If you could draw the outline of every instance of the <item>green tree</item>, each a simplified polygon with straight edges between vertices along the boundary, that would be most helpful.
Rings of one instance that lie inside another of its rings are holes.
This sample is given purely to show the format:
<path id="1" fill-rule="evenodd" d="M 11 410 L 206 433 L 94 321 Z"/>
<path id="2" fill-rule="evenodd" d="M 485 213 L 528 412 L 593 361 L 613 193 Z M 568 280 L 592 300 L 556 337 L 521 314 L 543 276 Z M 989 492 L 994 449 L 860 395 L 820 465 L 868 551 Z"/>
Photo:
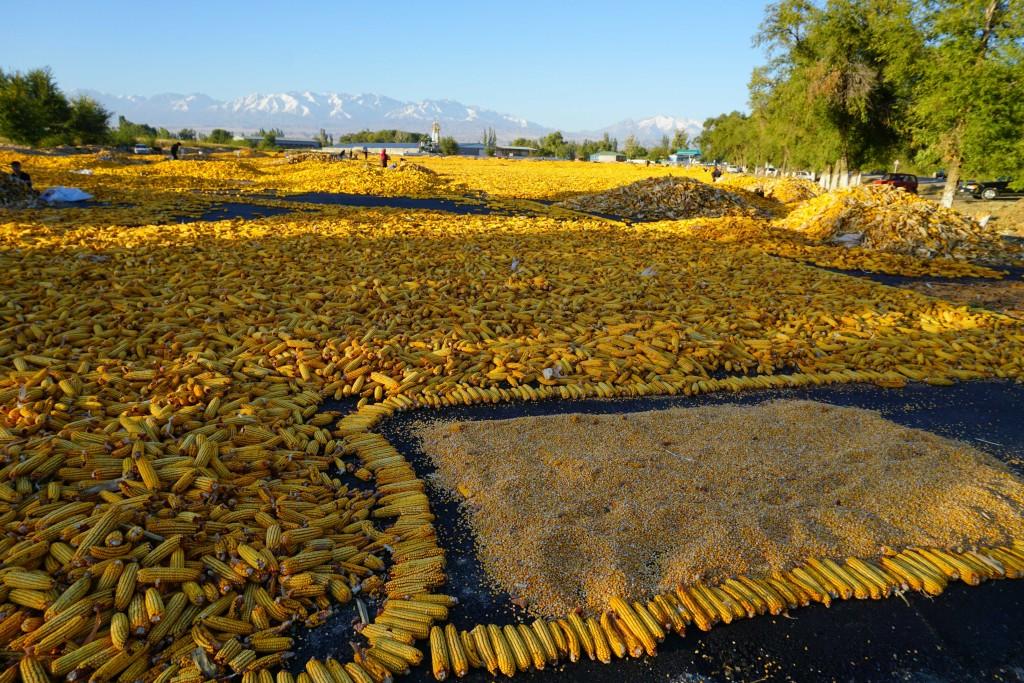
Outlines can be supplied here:
<path id="1" fill-rule="evenodd" d="M 260 141 L 258 146 L 262 149 L 272 149 L 276 147 L 276 140 L 278 136 L 276 130 L 266 131 L 261 128 L 260 133 L 262 136 L 262 140 Z"/>
<path id="2" fill-rule="evenodd" d="M 177 138 L 181 140 L 188 140 L 188 141 L 197 139 L 197 134 L 194 129 L 186 128 L 182 128 L 177 134 Z"/>
<path id="3" fill-rule="evenodd" d="M 13 142 L 35 146 L 47 139 L 55 139 L 60 137 L 71 114 L 71 107 L 63 94 L 57 87 L 49 68 L 31 70 L 26 73 L 16 72 L 8 74 L 0 70 L 0 134 Z"/>
<path id="4" fill-rule="evenodd" d="M 1024 165 L 1024 98 L 1021 94 L 1024 83 L 1024 3 L 1008 0 L 925 0 L 923 30 L 927 40 L 926 69 L 920 70 L 913 110 L 913 137 L 920 150 L 919 158 L 942 160 L 948 173 L 941 202 L 951 207 L 958 180 L 966 174 L 982 173 L 1020 172 Z"/>
<path id="5" fill-rule="evenodd" d="M 482 143 L 484 146 L 485 152 L 487 156 L 493 156 L 495 153 L 497 142 L 497 138 L 496 133 L 493 128 L 487 127 L 484 131 L 482 138 Z"/>
<path id="6" fill-rule="evenodd" d="M 625 139 L 623 150 L 628 159 L 632 159 L 646 156 L 648 152 L 645 148 L 642 147 L 636 137 L 632 133 Z"/>
<path id="7" fill-rule="evenodd" d="M 921 40 L 915 25 L 912 0 L 828 0 L 822 8 L 805 0 L 786 0 L 770 5 L 754 43 L 766 47 L 770 58 L 766 66 L 755 71 L 751 83 L 752 121 L 780 158 L 771 159 L 783 168 L 817 162 L 833 164 L 837 178 L 867 162 L 879 158 L 899 142 L 908 99 L 911 67 L 920 54 Z"/>
<path id="8" fill-rule="evenodd" d="M 99 144 L 107 141 L 109 134 L 109 121 L 112 114 L 99 103 L 92 99 L 83 95 L 72 100 L 70 104 L 70 114 L 65 127 L 67 140 L 73 144 Z"/>
<path id="9" fill-rule="evenodd" d="M 169 139 L 173 137 L 171 133 L 167 128 L 163 127 L 158 127 L 158 137 L 162 139 Z"/>
<path id="10" fill-rule="evenodd" d="M 688 149 L 690 143 L 687 132 L 683 129 L 675 129 L 672 140 L 670 145 L 664 145 L 674 151 L 680 149 Z"/>
<path id="11" fill-rule="evenodd" d="M 459 152 L 459 146 L 454 137 L 448 136 L 440 138 L 440 150 L 443 155 L 457 155 Z"/>
<path id="12" fill-rule="evenodd" d="M 215 144 L 226 144 L 231 142 L 234 136 L 232 132 L 224 129 L 216 128 L 211 130 L 207 138 L 208 141 Z"/>

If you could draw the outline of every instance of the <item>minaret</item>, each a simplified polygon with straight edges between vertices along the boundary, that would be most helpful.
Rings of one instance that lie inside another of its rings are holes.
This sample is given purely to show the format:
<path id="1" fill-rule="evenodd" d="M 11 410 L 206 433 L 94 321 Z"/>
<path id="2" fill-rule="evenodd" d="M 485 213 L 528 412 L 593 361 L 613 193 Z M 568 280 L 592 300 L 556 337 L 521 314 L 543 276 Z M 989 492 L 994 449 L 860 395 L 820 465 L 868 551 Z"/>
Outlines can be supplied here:
<path id="1" fill-rule="evenodd" d="M 434 121 L 432 128 L 431 135 L 431 140 L 434 145 L 440 145 L 440 127 L 437 121 Z"/>

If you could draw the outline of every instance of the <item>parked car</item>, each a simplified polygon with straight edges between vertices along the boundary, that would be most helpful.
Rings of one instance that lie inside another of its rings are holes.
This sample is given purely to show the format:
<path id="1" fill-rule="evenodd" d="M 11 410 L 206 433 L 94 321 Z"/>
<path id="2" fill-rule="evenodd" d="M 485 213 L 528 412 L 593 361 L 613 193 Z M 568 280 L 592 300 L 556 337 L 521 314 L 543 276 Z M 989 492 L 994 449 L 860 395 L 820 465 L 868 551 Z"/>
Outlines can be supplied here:
<path id="1" fill-rule="evenodd" d="M 890 185 L 899 188 L 901 188 L 908 192 L 917 193 L 918 187 L 918 180 L 916 176 L 912 174 L 898 173 L 887 173 L 881 178 L 872 181 L 872 184 Z"/>
<path id="2" fill-rule="evenodd" d="M 946 169 L 940 169 L 935 172 L 934 177 L 938 179 L 946 179 L 948 176 Z"/>
<path id="3" fill-rule="evenodd" d="M 1024 191 L 1018 190 L 1012 190 L 1008 187 L 1014 178 L 1007 176 L 1003 176 L 993 181 L 981 182 L 970 180 L 966 182 L 960 187 L 960 191 L 976 198 L 991 200 L 1001 196 L 1019 196 L 1024 195 Z"/>
<path id="4" fill-rule="evenodd" d="M 815 181 L 815 176 L 814 172 L 805 170 L 795 172 L 794 177 L 799 179 L 803 179 L 811 181 Z"/>
<path id="5" fill-rule="evenodd" d="M 136 154 L 149 154 L 150 150 L 148 146 L 142 143 L 134 145 L 133 152 Z"/>

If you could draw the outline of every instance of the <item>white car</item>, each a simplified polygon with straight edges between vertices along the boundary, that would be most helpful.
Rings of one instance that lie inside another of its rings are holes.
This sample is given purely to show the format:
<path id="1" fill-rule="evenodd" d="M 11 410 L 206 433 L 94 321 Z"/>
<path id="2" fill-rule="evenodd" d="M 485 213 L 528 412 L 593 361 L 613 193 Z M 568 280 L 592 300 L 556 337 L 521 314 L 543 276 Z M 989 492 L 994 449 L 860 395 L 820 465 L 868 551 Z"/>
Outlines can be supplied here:
<path id="1" fill-rule="evenodd" d="M 147 145 L 143 144 L 136 144 L 133 149 L 135 154 L 149 154 L 150 150 Z"/>
<path id="2" fill-rule="evenodd" d="M 805 179 L 813 182 L 815 180 L 815 176 L 813 172 L 809 171 L 797 171 L 793 176 L 800 179 Z"/>

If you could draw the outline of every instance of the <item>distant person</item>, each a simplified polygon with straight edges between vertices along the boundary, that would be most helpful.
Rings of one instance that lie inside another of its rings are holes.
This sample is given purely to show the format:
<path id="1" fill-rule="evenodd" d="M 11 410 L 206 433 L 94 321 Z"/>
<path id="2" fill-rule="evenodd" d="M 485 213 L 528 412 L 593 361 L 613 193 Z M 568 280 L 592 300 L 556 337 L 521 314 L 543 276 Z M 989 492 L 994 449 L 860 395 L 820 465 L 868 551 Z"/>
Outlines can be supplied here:
<path id="1" fill-rule="evenodd" d="M 380 156 L 381 164 L 381 168 L 387 168 L 388 162 L 390 158 L 387 154 L 386 149 L 382 149 Z"/>
<path id="2" fill-rule="evenodd" d="M 172 160 L 179 160 L 179 151 L 181 146 L 179 141 L 178 143 L 177 141 L 172 144 L 170 148 L 170 152 Z"/>
<path id="3" fill-rule="evenodd" d="M 10 178 L 13 180 L 17 180 L 26 184 L 31 191 L 33 188 L 31 178 L 27 172 L 22 171 L 21 164 L 19 161 L 12 161 L 10 166 L 11 170 Z"/>
<path id="4" fill-rule="evenodd" d="M 721 169 L 716 165 L 713 170 L 711 174 L 713 182 L 717 182 L 719 178 L 723 175 Z"/>
<path id="5" fill-rule="evenodd" d="M 364 160 L 365 162 L 368 158 L 368 149 L 365 145 L 362 151 L 364 156 Z"/>

